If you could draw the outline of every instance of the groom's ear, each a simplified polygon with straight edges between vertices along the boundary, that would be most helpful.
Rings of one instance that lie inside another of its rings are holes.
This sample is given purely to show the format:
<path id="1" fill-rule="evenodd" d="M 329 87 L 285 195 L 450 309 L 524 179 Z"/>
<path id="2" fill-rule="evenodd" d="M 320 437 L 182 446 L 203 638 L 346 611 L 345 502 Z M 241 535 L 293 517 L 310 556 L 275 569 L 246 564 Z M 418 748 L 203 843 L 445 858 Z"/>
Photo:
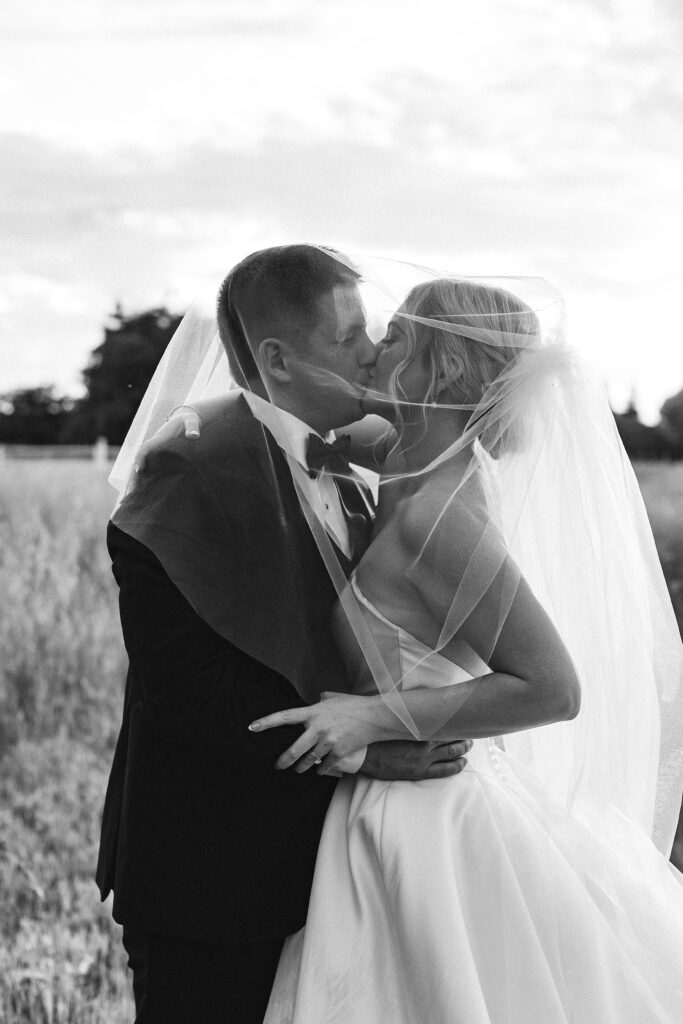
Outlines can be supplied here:
<path id="1" fill-rule="evenodd" d="M 291 375 L 288 366 L 289 347 L 278 338 L 269 337 L 264 339 L 260 344 L 258 350 L 259 362 L 266 377 L 282 382 L 291 380 Z"/>

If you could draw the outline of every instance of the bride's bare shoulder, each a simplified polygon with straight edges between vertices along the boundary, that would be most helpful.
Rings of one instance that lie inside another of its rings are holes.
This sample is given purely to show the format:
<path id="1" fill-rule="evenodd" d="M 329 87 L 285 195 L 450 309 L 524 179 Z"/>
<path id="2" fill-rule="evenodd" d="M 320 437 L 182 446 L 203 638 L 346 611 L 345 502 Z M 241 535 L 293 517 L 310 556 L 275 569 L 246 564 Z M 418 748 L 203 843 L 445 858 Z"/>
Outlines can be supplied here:
<path id="1" fill-rule="evenodd" d="M 401 504 L 397 523 L 400 540 L 407 553 L 414 557 L 423 556 L 431 563 L 438 564 L 445 559 L 451 564 L 469 556 L 474 548 L 483 543 L 492 545 L 500 543 L 500 536 L 493 526 L 483 490 L 475 479 L 455 489 L 451 480 L 430 482 Z"/>

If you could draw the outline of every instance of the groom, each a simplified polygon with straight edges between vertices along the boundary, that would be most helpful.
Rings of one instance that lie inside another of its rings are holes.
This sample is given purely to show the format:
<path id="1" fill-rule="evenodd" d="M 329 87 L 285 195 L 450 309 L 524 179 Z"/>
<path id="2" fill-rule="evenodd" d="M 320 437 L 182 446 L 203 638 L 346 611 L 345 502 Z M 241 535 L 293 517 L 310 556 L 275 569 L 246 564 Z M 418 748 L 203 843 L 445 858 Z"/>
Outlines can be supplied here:
<path id="1" fill-rule="evenodd" d="M 351 477 L 339 489 L 323 465 L 328 453 L 319 438 L 363 415 L 358 396 L 375 363 L 354 271 L 312 246 L 294 245 L 259 251 L 238 264 L 227 277 L 219 295 L 219 330 L 235 378 L 245 386 L 195 441 L 177 438 L 148 456 L 135 488 L 109 524 L 108 543 L 120 595 L 122 629 L 130 661 L 122 721 L 105 802 L 97 877 L 102 899 L 114 890 L 114 918 L 123 925 L 139 1024 L 255 1024 L 262 1021 L 284 938 L 304 925 L 321 828 L 336 780 L 313 772 L 276 771 L 274 763 L 299 732 L 298 728 L 257 735 L 246 726 L 259 716 L 315 699 L 316 691 L 346 688 L 329 626 L 336 595 L 301 509 L 296 487 L 303 489 L 332 542 L 346 575 L 363 552 L 370 524 L 367 496 Z M 369 748 L 360 770 L 376 778 L 433 778 L 458 773 L 467 745 L 455 743 L 380 743 Z M 311 366 L 341 382 L 338 389 L 323 388 L 309 375 Z M 268 402 L 263 380 L 281 412 Z"/>

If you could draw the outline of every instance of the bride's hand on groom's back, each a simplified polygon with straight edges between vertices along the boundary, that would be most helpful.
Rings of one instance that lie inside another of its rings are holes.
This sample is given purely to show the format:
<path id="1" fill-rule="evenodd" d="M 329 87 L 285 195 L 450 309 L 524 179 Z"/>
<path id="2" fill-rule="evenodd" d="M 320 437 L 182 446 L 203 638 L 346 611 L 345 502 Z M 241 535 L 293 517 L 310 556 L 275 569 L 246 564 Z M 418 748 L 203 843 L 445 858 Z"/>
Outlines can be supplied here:
<path id="1" fill-rule="evenodd" d="M 387 712 L 382 698 L 323 691 L 320 701 L 312 705 L 276 712 L 251 723 L 248 730 L 261 733 L 285 725 L 301 724 L 305 729 L 294 743 L 280 755 L 276 765 L 279 770 L 293 766 L 296 772 L 306 771 L 317 765 L 319 774 L 328 774 L 341 759 L 366 746 L 368 750 L 360 771 L 373 777 L 390 780 L 415 780 L 447 777 L 458 773 L 465 765 L 465 756 L 473 744 L 471 740 L 440 741 L 386 740 L 375 742 L 384 730 L 382 724 Z"/>
<path id="2" fill-rule="evenodd" d="M 472 740 L 465 740 L 445 742 L 427 741 L 423 742 L 398 740 L 374 743 L 369 746 L 366 757 L 359 771 L 375 778 L 389 780 L 416 780 L 448 777 L 459 773 L 467 765 L 466 756 L 472 745 Z"/>

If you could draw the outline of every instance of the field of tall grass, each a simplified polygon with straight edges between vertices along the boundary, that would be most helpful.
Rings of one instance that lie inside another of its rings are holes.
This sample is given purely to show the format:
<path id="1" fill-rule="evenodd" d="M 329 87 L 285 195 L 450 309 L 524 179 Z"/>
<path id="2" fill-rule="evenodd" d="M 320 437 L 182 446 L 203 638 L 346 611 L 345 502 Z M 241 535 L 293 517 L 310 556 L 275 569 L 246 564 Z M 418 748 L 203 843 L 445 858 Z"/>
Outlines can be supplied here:
<path id="1" fill-rule="evenodd" d="M 29 1022 L 84 1024 L 124 1024 L 134 1017 L 119 928 L 111 920 L 110 907 L 101 903 L 93 880 L 103 796 L 120 719 L 126 660 L 118 624 L 117 593 L 104 543 L 104 529 L 113 501 L 104 473 L 89 463 L 9 462 L 0 465 L 0 652 L 0 1019 L 6 1024 Z"/>
<path id="2" fill-rule="evenodd" d="M 118 625 L 117 594 L 104 544 L 104 530 L 113 499 L 102 470 L 89 463 L 28 462 L 0 462 L 0 765 L 0 1020 L 5 1024 L 125 1024 L 134 1016 L 119 928 L 111 920 L 109 904 L 101 905 L 93 879 L 104 790 L 120 718 L 126 662 Z M 643 464 L 637 468 L 679 621 L 683 627 L 683 465 Z"/>

